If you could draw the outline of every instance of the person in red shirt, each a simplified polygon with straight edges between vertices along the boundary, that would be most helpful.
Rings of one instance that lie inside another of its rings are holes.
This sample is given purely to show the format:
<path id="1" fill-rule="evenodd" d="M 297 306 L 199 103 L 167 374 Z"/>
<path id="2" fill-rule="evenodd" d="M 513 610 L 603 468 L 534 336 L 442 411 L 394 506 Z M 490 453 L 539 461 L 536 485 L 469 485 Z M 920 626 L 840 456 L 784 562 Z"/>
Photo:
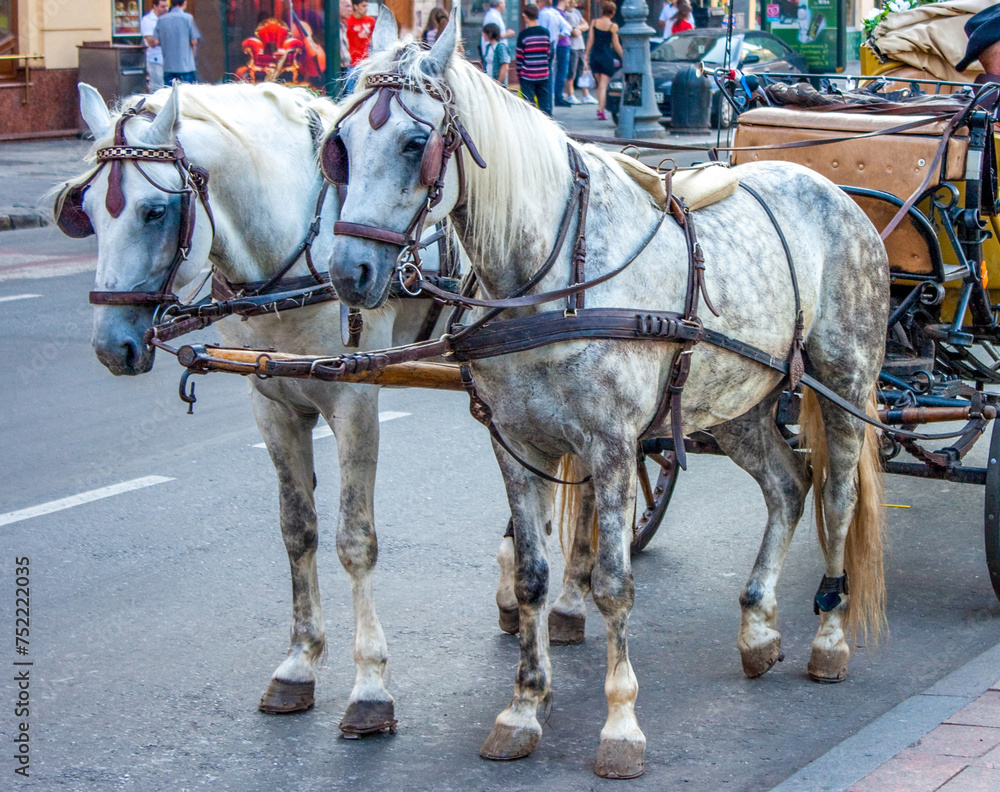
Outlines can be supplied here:
<path id="1" fill-rule="evenodd" d="M 692 21 L 692 7 L 688 0 L 679 0 L 676 5 L 676 14 L 671 29 L 671 33 L 676 34 L 688 30 L 694 29 L 694 25 Z"/>
<path id="2" fill-rule="evenodd" d="M 372 17 L 367 15 L 368 0 L 352 0 L 352 14 L 345 20 L 348 44 L 351 59 L 350 64 L 351 68 L 357 67 L 361 62 L 367 58 L 371 42 L 371 36 L 376 20 Z"/>

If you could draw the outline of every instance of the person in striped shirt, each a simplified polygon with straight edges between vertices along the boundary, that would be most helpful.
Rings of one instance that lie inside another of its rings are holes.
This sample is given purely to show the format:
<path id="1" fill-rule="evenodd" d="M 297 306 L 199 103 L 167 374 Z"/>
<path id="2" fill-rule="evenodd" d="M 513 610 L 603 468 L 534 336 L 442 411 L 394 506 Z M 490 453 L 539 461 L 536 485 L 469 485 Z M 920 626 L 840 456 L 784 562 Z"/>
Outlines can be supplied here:
<path id="1" fill-rule="evenodd" d="M 515 57 L 520 84 L 521 96 L 530 103 L 534 105 L 537 99 L 538 108 L 551 117 L 553 99 L 550 78 L 550 66 L 552 46 L 548 30 L 538 24 L 539 9 L 537 5 L 529 4 L 523 8 L 524 27 L 517 39 Z"/>

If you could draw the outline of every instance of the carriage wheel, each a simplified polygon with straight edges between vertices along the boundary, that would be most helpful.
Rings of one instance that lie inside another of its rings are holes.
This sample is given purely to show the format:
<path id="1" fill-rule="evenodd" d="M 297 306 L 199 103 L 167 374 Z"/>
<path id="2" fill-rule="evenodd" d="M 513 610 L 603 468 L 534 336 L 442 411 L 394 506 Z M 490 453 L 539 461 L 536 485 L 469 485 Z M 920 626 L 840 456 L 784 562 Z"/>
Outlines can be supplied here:
<path id="1" fill-rule="evenodd" d="M 647 455 L 640 452 L 638 459 L 638 479 L 637 498 L 634 516 L 631 552 L 633 556 L 641 552 L 654 536 L 664 517 L 675 485 L 679 468 L 674 451 L 666 451 L 661 453 Z M 647 460 L 655 464 L 656 482 L 652 484 Z"/>
<path id="2" fill-rule="evenodd" d="M 985 547 L 987 566 L 995 593 L 1000 599 L 1000 421 L 994 420 L 987 463 L 985 503 Z"/>

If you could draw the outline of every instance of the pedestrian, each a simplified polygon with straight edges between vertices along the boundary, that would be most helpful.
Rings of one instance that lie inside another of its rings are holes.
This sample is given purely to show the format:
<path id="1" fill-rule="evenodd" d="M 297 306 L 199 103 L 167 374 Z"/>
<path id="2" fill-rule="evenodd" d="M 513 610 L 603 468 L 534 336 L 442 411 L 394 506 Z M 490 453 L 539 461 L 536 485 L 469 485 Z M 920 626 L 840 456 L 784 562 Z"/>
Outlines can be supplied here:
<path id="1" fill-rule="evenodd" d="M 509 66 L 511 59 L 510 51 L 508 45 L 501 37 L 501 30 L 495 23 L 489 23 L 483 27 L 483 36 L 488 42 L 483 54 L 484 69 L 487 75 L 496 80 L 505 87 L 507 87 Z"/>
<path id="2" fill-rule="evenodd" d="M 485 13 L 483 20 L 484 30 L 486 25 L 491 24 L 496 24 L 501 33 L 501 39 L 507 39 L 515 37 L 515 33 L 512 29 L 508 29 L 504 18 L 505 4 L 504 0 L 487 0 L 488 9 Z M 481 53 L 485 59 L 485 50 L 488 42 L 484 34 L 481 38 Z"/>
<path id="3" fill-rule="evenodd" d="M 617 10 L 616 4 L 610 0 L 606 0 L 601 4 L 602 17 L 591 24 L 585 56 L 596 79 L 597 103 L 597 119 L 606 120 L 605 112 L 608 82 L 620 64 L 620 60 L 616 61 L 616 54 L 619 60 L 623 57 L 623 51 L 618 35 L 618 25 L 611 21 Z"/>
<path id="4" fill-rule="evenodd" d="M 589 80 L 593 80 L 593 76 L 589 73 L 589 69 L 583 56 L 586 48 L 586 42 L 583 34 L 589 30 L 589 25 L 579 10 L 581 0 L 567 0 L 566 18 L 574 30 L 571 40 L 569 66 L 566 80 L 563 87 L 563 98 L 570 104 L 578 104 L 582 102 L 575 97 L 575 84 L 585 73 L 589 75 Z M 590 94 L 589 85 L 581 85 L 581 89 L 583 96 L 582 103 L 589 104 L 596 104 L 597 100 Z"/>
<path id="5" fill-rule="evenodd" d="M 361 64 L 368 56 L 371 43 L 371 36 L 376 20 L 372 17 L 367 15 L 368 4 L 367 0 L 352 0 L 352 11 L 345 24 L 350 57 L 350 65 L 347 71 L 346 93 L 351 93 L 357 80 L 358 71 Z"/>
<path id="6" fill-rule="evenodd" d="M 550 77 L 549 93 L 551 97 L 555 97 L 556 81 L 556 74 L 559 69 L 557 61 L 558 43 L 562 37 L 567 37 L 567 48 L 563 51 L 568 62 L 568 38 L 571 33 L 570 25 L 558 10 L 552 6 L 551 0 L 539 0 L 538 4 L 539 10 L 538 24 L 546 29 L 549 33 L 551 50 L 549 67 Z M 556 106 L 568 106 L 568 103 L 564 102 L 560 98 L 555 101 Z M 558 83 L 560 93 L 562 83 Z M 566 0 L 558 0 L 563 4 Z"/>
<path id="7" fill-rule="evenodd" d="M 517 38 L 515 55 L 520 87 L 521 96 L 533 106 L 537 100 L 539 110 L 552 117 L 551 72 L 551 39 L 547 29 L 538 24 L 539 16 L 539 9 L 537 5 L 529 4 L 524 7 L 522 14 L 524 28 Z"/>
<path id="8" fill-rule="evenodd" d="M 339 0 L 340 54 L 339 66 L 342 74 L 342 79 L 346 79 L 344 75 L 350 64 L 350 50 L 347 37 L 347 26 L 346 22 L 352 12 L 352 8 L 350 0 Z"/>
<path id="9" fill-rule="evenodd" d="M 671 33 L 676 34 L 687 30 L 691 30 L 695 27 L 692 20 L 692 9 L 689 0 L 677 0 L 676 7 L 676 13 L 671 28 Z"/>
<path id="10" fill-rule="evenodd" d="M 162 49 L 154 36 L 157 20 L 169 10 L 169 0 L 153 0 L 149 11 L 141 18 L 140 31 L 146 47 L 145 54 L 147 77 L 147 90 L 151 93 L 164 87 L 164 75 Z"/>
<path id="11" fill-rule="evenodd" d="M 421 36 L 421 41 L 426 48 L 430 48 L 435 42 L 448 23 L 448 14 L 442 7 L 434 7 L 429 14 L 427 24 Z"/>
<path id="12" fill-rule="evenodd" d="M 155 42 L 161 47 L 163 60 L 163 77 L 165 86 L 172 85 L 174 81 L 193 83 L 197 81 L 196 57 L 201 34 L 192 16 L 186 12 L 187 0 L 170 0 L 170 10 L 157 19 L 153 35 Z"/>
<path id="13" fill-rule="evenodd" d="M 665 0 L 659 15 L 657 25 L 662 35 L 666 36 L 671 34 L 671 30 L 677 11 L 674 0 Z"/>

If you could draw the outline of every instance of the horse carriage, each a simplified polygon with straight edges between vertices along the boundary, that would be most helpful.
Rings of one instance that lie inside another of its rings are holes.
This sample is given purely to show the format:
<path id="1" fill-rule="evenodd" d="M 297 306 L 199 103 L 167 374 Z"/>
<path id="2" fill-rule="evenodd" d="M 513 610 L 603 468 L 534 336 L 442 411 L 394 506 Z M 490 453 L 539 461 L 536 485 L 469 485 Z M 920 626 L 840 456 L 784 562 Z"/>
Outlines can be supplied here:
<path id="1" fill-rule="evenodd" d="M 825 566 L 814 604 L 819 621 L 807 672 L 817 682 L 841 681 L 858 630 L 875 640 L 884 619 L 879 453 L 890 470 L 987 484 L 987 549 L 994 586 L 1000 585 L 1000 471 L 962 468 L 961 459 L 996 414 L 997 398 L 984 390 L 1000 373 L 992 342 L 997 328 L 982 267 L 984 179 L 983 161 L 993 162 L 989 124 L 973 106 L 870 125 L 861 142 L 889 133 L 924 146 L 902 170 L 923 185 L 912 201 L 894 196 L 882 179 L 840 192 L 808 170 L 780 162 L 751 163 L 701 210 L 684 205 L 681 183 L 593 147 L 584 147 L 456 56 L 456 17 L 429 52 L 397 41 L 392 15 L 383 9 L 358 94 L 334 110 L 268 87 L 264 124 L 292 126 L 291 138 L 263 144 L 213 119 L 226 96 L 197 100 L 202 87 L 159 94 L 149 115 L 135 102 L 113 118 L 97 94 L 82 90 L 82 112 L 98 141 L 95 171 L 65 189 L 56 205 L 60 226 L 71 235 L 101 238 L 94 340 L 101 358 L 116 374 L 148 371 L 155 348 L 174 354 L 185 368 L 180 395 L 193 405 L 192 375 L 221 370 L 250 377 L 253 408 L 280 477 L 283 535 L 291 562 L 294 606 L 291 648 L 263 696 L 262 711 L 291 712 L 309 708 L 325 638 L 316 584 L 316 532 L 309 431 L 321 415 L 337 434 L 343 482 L 337 550 L 353 584 L 357 679 L 341 729 L 351 737 L 395 729 L 393 702 L 383 679 L 389 651 L 375 612 L 371 581 L 376 554 L 372 501 L 375 456 L 363 444 L 378 433 L 373 384 L 465 389 L 475 417 L 490 429 L 513 515 L 501 550 L 500 625 L 520 634 L 521 656 L 514 694 L 480 751 L 488 759 L 517 759 L 532 753 L 542 733 L 536 710 L 550 695 L 548 645 L 583 640 L 584 598 L 591 594 L 608 627 L 607 711 L 595 773 L 625 779 L 643 773 L 645 739 L 635 717 L 636 679 L 628 658 L 626 634 L 633 593 L 629 555 L 645 546 L 662 519 L 687 452 L 726 453 L 758 480 L 768 502 L 768 519 L 760 553 L 742 595 L 739 649 L 745 674 L 760 677 L 782 657 L 775 590 L 784 556 L 812 485 Z M 263 229 L 248 226 L 235 180 L 263 172 L 263 150 L 311 165 L 298 186 L 264 207 Z M 477 276 L 459 283 L 452 264 L 431 272 L 420 260 L 440 237 L 422 230 L 449 218 Z M 548 611 L 545 536 L 558 503 L 571 533 L 562 595 Z M 859 136 L 785 121 L 767 126 L 765 148 L 745 141 L 756 110 L 743 114 L 735 155 L 762 159 L 783 128 L 828 141 Z M 935 420 L 965 420 L 951 447 L 926 452 L 914 427 Z M 185 305 L 176 295 L 208 259 L 215 266 L 214 297 Z M 226 346 L 172 345 L 174 339 L 229 315 L 251 319 L 219 325 Z M 761 226 L 752 251 L 726 230 L 750 217 Z M 884 228 L 887 212 L 900 245 L 888 258 L 868 215 Z M 776 154 L 830 149 L 790 140 Z M 919 460 L 908 467 L 894 458 L 903 448 Z M 537 145 L 523 150 L 518 137 L 526 129 Z M 888 363 L 879 375 L 889 326 Z M 510 384 L 531 382 L 530 396 Z M 955 244 L 943 251 L 938 232 Z"/>

